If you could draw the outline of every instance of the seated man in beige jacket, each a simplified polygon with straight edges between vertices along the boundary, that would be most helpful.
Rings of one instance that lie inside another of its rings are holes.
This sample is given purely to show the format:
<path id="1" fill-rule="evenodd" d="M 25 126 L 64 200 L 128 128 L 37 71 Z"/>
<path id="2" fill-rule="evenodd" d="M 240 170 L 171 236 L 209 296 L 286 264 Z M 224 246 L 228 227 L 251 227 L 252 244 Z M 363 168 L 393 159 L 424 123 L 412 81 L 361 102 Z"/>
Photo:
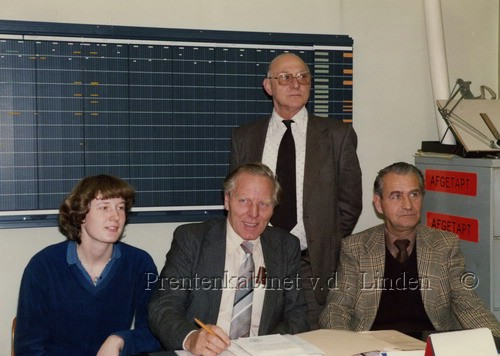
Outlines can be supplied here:
<path id="1" fill-rule="evenodd" d="M 458 237 L 453 233 L 430 228 L 419 223 L 424 192 L 424 179 L 419 169 L 409 163 L 397 162 L 381 170 L 375 180 L 373 202 L 377 212 L 383 216 L 384 223 L 348 237 L 342 243 L 337 283 L 330 292 L 329 303 L 322 313 L 320 319 L 320 326 L 324 328 L 341 329 L 356 331 L 369 330 L 393 329 L 418 337 L 422 331 L 444 331 L 488 327 L 495 336 L 500 336 L 500 325 L 473 290 L 462 283 L 465 272 L 465 261 L 460 249 Z"/>

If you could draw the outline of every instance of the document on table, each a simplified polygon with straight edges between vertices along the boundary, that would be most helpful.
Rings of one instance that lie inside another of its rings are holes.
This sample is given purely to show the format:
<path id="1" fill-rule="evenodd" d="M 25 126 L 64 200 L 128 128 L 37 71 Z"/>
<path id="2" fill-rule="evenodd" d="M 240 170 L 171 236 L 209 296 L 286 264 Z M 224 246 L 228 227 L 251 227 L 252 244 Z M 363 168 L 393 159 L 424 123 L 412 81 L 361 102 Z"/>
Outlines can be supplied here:
<path id="1" fill-rule="evenodd" d="M 407 351 L 396 350 L 392 351 L 372 351 L 368 352 L 358 353 L 352 356 L 425 356 L 425 350 L 415 350 Z"/>
<path id="2" fill-rule="evenodd" d="M 424 342 L 393 330 L 380 330 L 378 331 L 371 331 L 359 332 L 359 335 L 375 336 L 380 341 L 381 341 L 387 344 L 376 351 L 357 353 L 353 356 L 425 356 Z"/>
<path id="3" fill-rule="evenodd" d="M 383 351 L 391 351 L 400 350 L 404 351 L 417 350 L 425 350 L 426 343 L 396 331 L 392 330 L 357 332 L 342 330 L 321 329 L 299 334 L 297 336 L 320 348 L 328 356 L 352 356 L 357 354 L 378 355 Z M 373 351 L 373 354 L 368 353 Z"/>
<path id="4" fill-rule="evenodd" d="M 231 345 L 227 350 L 220 354 L 222 356 L 304 356 L 317 356 L 326 355 L 320 349 L 297 336 L 291 335 L 284 335 L 275 334 L 270 335 L 242 338 L 231 341 Z M 184 351 L 176 351 L 177 355 L 191 355 L 191 353 Z"/>
<path id="5" fill-rule="evenodd" d="M 241 338 L 232 342 L 233 345 L 238 347 L 247 353 L 235 353 L 235 355 L 270 356 L 277 356 L 281 355 L 292 356 L 315 355 L 325 355 L 319 348 L 296 336 L 292 335 L 284 335 L 276 334 L 274 335 L 270 335 L 245 338 Z"/>
<path id="6" fill-rule="evenodd" d="M 425 342 L 402 333 L 394 330 L 378 330 L 376 331 L 368 331 L 360 332 L 360 334 L 365 334 L 374 336 L 378 339 L 392 345 L 395 349 L 403 351 L 424 350 L 426 345 Z"/>

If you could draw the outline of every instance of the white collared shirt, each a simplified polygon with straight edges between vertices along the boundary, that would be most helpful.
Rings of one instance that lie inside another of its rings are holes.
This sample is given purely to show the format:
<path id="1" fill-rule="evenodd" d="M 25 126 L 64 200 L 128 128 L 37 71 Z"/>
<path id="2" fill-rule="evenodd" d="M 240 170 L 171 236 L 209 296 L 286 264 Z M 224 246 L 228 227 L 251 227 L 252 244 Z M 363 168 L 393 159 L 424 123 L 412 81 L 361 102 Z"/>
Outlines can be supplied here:
<path id="1" fill-rule="evenodd" d="M 229 335 L 236 285 L 240 266 L 245 258 L 245 254 L 240 244 L 244 241 L 234 230 L 228 221 L 226 222 L 227 228 L 225 262 L 225 274 L 220 307 L 217 322 L 217 326 L 221 327 L 227 335 Z M 253 298 L 250 336 L 257 336 L 260 324 L 265 292 L 265 285 L 259 283 L 255 285 Z M 260 237 L 251 241 L 253 244 L 253 257 L 256 274 L 260 267 L 265 267 Z"/>
<path id="2" fill-rule="evenodd" d="M 297 209 L 297 225 L 292 229 L 291 233 L 299 238 L 302 251 L 307 248 L 307 243 L 305 229 L 303 221 L 303 190 L 305 162 L 306 138 L 308 119 L 308 113 L 304 106 L 295 116 L 291 118 L 294 122 L 291 126 L 296 148 L 296 169 L 297 175 L 296 179 Z M 272 169 L 276 174 L 276 168 L 279 146 L 287 127 L 282 123 L 283 119 L 273 110 L 266 137 L 263 153 L 262 162 Z"/>

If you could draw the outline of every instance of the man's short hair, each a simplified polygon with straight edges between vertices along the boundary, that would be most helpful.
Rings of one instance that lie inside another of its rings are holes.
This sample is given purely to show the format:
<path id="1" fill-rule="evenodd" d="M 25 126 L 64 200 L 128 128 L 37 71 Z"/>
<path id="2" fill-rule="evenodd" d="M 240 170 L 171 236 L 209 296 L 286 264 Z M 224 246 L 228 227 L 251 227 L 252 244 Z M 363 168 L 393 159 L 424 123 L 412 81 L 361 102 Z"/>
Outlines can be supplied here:
<path id="1" fill-rule="evenodd" d="M 419 183 L 419 187 L 423 196 L 425 193 L 425 187 L 424 178 L 422 172 L 415 166 L 411 164 L 404 162 L 396 162 L 386 167 L 379 171 L 375 180 L 374 185 L 374 193 L 380 197 L 384 196 L 383 195 L 383 177 L 389 173 L 394 173 L 399 175 L 414 174 L 418 179 Z"/>
<path id="2" fill-rule="evenodd" d="M 223 190 L 224 194 L 230 195 L 234 189 L 236 180 L 238 176 L 244 173 L 266 177 L 270 179 L 273 185 L 273 205 L 275 206 L 279 204 L 279 201 L 282 191 L 281 187 L 276 177 L 270 168 L 266 165 L 262 163 L 258 162 L 254 162 L 239 166 L 230 173 L 225 179 L 223 183 Z"/>

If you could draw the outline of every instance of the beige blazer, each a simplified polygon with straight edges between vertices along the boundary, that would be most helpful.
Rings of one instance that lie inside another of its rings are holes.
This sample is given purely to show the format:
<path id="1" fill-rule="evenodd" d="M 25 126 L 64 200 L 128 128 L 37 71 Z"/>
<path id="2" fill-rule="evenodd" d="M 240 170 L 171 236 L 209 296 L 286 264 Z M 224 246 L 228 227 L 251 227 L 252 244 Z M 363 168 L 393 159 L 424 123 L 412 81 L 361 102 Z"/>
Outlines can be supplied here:
<path id="1" fill-rule="evenodd" d="M 489 311 L 474 291 L 461 282 L 465 273 L 465 264 L 457 236 L 450 232 L 430 228 L 423 225 L 418 225 L 416 241 L 418 269 L 422 299 L 427 314 L 435 329 L 439 331 L 489 327 L 495 336 L 500 336 L 500 325 L 493 314 Z M 320 317 L 320 326 L 324 328 L 341 329 L 356 331 L 369 330 L 375 319 L 382 291 L 381 280 L 384 276 L 385 252 L 384 225 L 379 225 L 342 240 L 340 261 L 336 283 L 329 296 L 329 302 Z"/>

